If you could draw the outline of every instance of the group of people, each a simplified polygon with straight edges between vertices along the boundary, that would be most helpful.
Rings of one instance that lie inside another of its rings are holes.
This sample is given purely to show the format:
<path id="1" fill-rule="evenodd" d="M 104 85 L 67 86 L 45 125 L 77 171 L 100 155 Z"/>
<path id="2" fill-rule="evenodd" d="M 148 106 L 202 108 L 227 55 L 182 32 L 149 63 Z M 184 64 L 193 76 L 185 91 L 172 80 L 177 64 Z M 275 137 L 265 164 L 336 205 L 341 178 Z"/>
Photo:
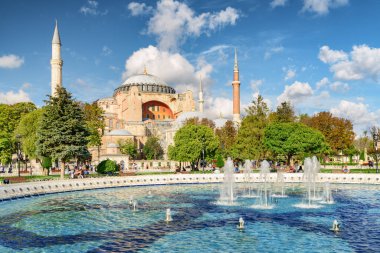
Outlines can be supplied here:
<path id="1" fill-rule="evenodd" d="M 89 175 L 90 174 L 89 167 L 86 166 L 85 168 L 76 166 L 75 165 L 73 169 L 69 169 L 69 174 L 71 179 L 78 178 L 83 178 Z"/>

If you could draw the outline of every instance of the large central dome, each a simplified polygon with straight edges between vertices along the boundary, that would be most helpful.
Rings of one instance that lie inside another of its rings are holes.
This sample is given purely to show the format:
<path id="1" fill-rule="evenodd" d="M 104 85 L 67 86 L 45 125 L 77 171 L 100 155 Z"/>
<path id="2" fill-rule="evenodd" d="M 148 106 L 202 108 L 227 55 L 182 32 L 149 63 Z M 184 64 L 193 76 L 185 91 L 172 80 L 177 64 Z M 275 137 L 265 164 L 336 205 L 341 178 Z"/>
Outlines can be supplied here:
<path id="1" fill-rule="evenodd" d="M 115 89 L 115 93 L 121 92 L 125 92 L 129 91 L 130 87 L 135 86 L 137 86 L 139 91 L 141 92 L 154 93 L 162 93 L 175 94 L 176 92 L 174 89 L 167 85 L 164 81 L 157 77 L 156 76 L 145 73 L 143 74 L 135 75 L 130 77 L 121 84 L 121 86 Z"/>

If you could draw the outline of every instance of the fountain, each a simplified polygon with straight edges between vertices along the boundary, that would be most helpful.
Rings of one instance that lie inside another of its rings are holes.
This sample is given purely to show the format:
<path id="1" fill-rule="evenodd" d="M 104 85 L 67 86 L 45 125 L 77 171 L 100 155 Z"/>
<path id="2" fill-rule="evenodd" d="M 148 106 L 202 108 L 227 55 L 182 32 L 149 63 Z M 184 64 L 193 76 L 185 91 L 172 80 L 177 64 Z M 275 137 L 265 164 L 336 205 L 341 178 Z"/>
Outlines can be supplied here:
<path id="1" fill-rule="evenodd" d="M 285 193 L 285 187 L 284 172 L 279 170 L 277 172 L 276 188 L 279 189 L 277 193 L 273 194 L 272 197 L 279 198 L 284 198 L 288 197 Z"/>
<path id="2" fill-rule="evenodd" d="M 267 180 L 268 180 L 268 176 L 270 172 L 270 167 L 269 163 L 265 160 L 261 162 L 260 171 L 260 178 L 262 182 L 260 187 L 259 190 L 259 196 L 258 203 L 252 206 L 253 208 L 260 209 L 272 209 L 274 205 L 271 205 L 270 190 Z"/>
<path id="3" fill-rule="evenodd" d="M 321 206 L 314 203 L 317 200 L 321 200 L 318 196 L 317 198 L 316 189 L 316 182 L 317 178 L 320 168 L 320 164 L 317 158 L 315 156 L 312 158 L 306 158 L 304 162 L 304 173 L 303 178 L 306 190 L 306 203 L 296 204 L 295 206 L 299 208 L 320 208 Z"/>
<path id="4" fill-rule="evenodd" d="M 229 157 L 224 167 L 224 180 L 220 190 L 220 197 L 217 203 L 221 205 L 234 205 L 235 196 L 234 195 L 234 186 L 235 182 L 234 173 L 234 165 L 232 159 Z"/>
<path id="5" fill-rule="evenodd" d="M 327 181 L 324 186 L 323 194 L 321 203 L 326 204 L 334 204 L 334 200 L 332 196 L 330 185 Z"/>
<path id="6" fill-rule="evenodd" d="M 148 197 L 151 198 L 152 197 L 152 193 L 149 189 L 148 193 Z"/>
<path id="7" fill-rule="evenodd" d="M 336 220 L 334 220 L 333 223 L 331 230 L 335 232 L 339 232 L 340 230 L 340 225 L 338 221 Z"/>
<path id="8" fill-rule="evenodd" d="M 244 223 L 245 223 L 243 218 L 241 216 L 239 219 L 239 225 L 236 227 L 240 230 L 243 230 L 244 228 Z"/>
<path id="9" fill-rule="evenodd" d="M 245 187 L 245 192 L 243 196 L 243 197 L 248 198 L 256 198 L 257 196 L 257 195 L 253 193 L 251 179 L 250 180 L 250 175 L 252 167 L 252 164 L 250 160 L 246 160 L 244 164 L 244 168 L 243 173 L 244 171 L 244 175 L 243 179 L 246 186 Z"/>
<path id="10" fill-rule="evenodd" d="M 171 209 L 169 208 L 167 208 L 166 211 L 166 222 L 168 222 L 172 221 L 171 213 Z"/>
<path id="11" fill-rule="evenodd" d="M 133 211 L 136 211 L 137 203 L 136 199 L 135 201 L 134 199 L 132 206 L 133 204 Z"/>

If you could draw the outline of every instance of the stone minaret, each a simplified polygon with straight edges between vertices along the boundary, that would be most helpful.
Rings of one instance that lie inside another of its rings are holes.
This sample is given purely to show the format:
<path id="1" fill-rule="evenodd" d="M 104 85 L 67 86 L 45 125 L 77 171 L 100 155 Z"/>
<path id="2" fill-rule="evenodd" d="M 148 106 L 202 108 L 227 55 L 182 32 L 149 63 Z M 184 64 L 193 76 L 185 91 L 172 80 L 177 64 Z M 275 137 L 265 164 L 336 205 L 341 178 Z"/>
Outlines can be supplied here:
<path id="1" fill-rule="evenodd" d="M 57 87 L 62 87 L 62 68 L 63 62 L 61 58 L 61 43 L 59 34 L 58 29 L 57 21 L 56 21 L 54 33 L 52 41 L 52 58 L 50 64 L 51 62 L 51 96 L 55 96 L 56 91 Z"/>
<path id="2" fill-rule="evenodd" d="M 237 57 L 237 52 L 235 47 L 235 54 L 234 69 L 232 87 L 233 85 L 233 120 L 235 123 L 239 123 L 241 122 L 240 113 L 240 88 L 239 73 Z"/>
<path id="3" fill-rule="evenodd" d="M 199 106 L 199 112 L 203 113 L 204 111 L 204 104 L 203 93 L 202 80 L 200 76 L 200 81 L 199 94 L 199 98 L 198 102 Z"/>

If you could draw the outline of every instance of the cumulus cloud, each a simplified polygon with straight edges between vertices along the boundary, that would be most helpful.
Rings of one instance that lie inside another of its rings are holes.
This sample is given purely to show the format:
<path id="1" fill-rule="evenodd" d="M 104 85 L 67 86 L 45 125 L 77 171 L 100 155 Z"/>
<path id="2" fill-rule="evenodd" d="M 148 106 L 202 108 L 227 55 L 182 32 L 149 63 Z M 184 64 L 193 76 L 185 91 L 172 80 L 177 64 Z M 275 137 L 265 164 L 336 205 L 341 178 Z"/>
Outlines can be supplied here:
<path id="1" fill-rule="evenodd" d="M 296 75 L 296 71 L 292 69 L 288 69 L 286 72 L 286 74 L 284 78 L 284 80 L 288 80 L 294 78 Z"/>
<path id="2" fill-rule="evenodd" d="M 123 74 L 123 80 L 132 75 L 143 73 L 144 66 L 146 66 L 148 73 L 158 76 L 169 84 L 174 85 L 178 91 L 183 91 L 187 89 L 191 89 L 195 92 L 198 86 L 199 76 L 202 76 L 203 83 L 207 86 L 209 83 L 209 75 L 212 70 L 212 66 L 209 64 L 201 57 L 197 60 L 196 66 L 194 66 L 184 57 L 178 53 L 172 53 L 167 51 L 163 51 L 154 46 L 148 46 L 150 47 L 140 49 L 132 54 L 126 61 L 125 67 L 125 71 Z M 161 67 L 165 65 L 165 68 Z"/>
<path id="3" fill-rule="evenodd" d="M 259 92 L 259 89 L 261 85 L 262 85 L 264 81 L 263 79 L 258 79 L 260 80 L 252 80 L 250 81 L 250 85 L 251 89 L 255 92 Z"/>
<path id="4" fill-rule="evenodd" d="M 24 63 L 24 59 L 16 55 L 10 54 L 11 55 L 6 55 L 0 56 L 0 68 L 6 68 L 11 69 L 18 68 Z"/>
<path id="5" fill-rule="evenodd" d="M 332 50 L 327 46 L 325 45 L 321 47 L 319 53 L 319 58 L 322 62 L 327 63 L 334 63 L 340 61 L 344 61 L 348 59 L 348 54 L 343 51 L 339 50 Z"/>
<path id="6" fill-rule="evenodd" d="M 288 0 L 273 0 L 270 4 L 272 8 L 281 7 L 285 6 L 285 5 L 287 1 Z"/>
<path id="7" fill-rule="evenodd" d="M 206 97 L 205 106 L 205 113 L 211 118 L 216 118 L 220 116 L 221 115 L 225 118 L 232 118 L 233 103 L 232 99 L 223 97 Z"/>
<path id="8" fill-rule="evenodd" d="M 346 91 L 350 90 L 350 86 L 346 83 L 340 82 L 341 81 L 337 81 L 330 84 L 330 89 L 336 92 L 348 92 Z"/>
<path id="9" fill-rule="evenodd" d="M 326 77 L 323 78 L 319 81 L 316 83 L 316 88 L 319 89 L 320 89 L 327 86 L 330 82 L 328 78 Z"/>
<path id="10" fill-rule="evenodd" d="M 324 78 L 317 82 L 316 87 L 317 90 L 324 88 L 329 88 L 333 91 L 338 92 L 347 92 L 350 88 L 350 86 L 346 83 L 339 81 L 330 82 L 330 80 L 326 77 L 324 77 Z"/>
<path id="11" fill-rule="evenodd" d="M 268 50 L 267 49 L 264 55 L 264 59 L 267 60 L 271 58 L 272 56 L 272 55 L 280 53 L 284 51 L 284 47 L 282 46 L 279 46 L 270 48 Z"/>
<path id="12" fill-rule="evenodd" d="M 308 82 L 305 83 L 297 81 L 295 81 L 292 85 L 288 86 L 287 84 L 282 94 L 277 98 L 277 102 L 279 103 L 287 101 L 289 101 L 294 104 L 296 104 L 304 101 L 304 100 L 313 96 L 314 92 Z"/>
<path id="13" fill-rule="evenodd" d="M 19 92 L 10 91 L 6 92 L 0 92 L 0 103 L 7 104 L 13 104 L 21 102 L 30 102 L 31 100 L 28 93 L 21 89 L 17 91 Z"/>
<path id="14" fill-rule="evenodd" d="M 373 112 L 369 111 L 368 107 L 369 106 L 361 102 L 356 103 L 345 100 L 341 100 L 338 106 L 331 108 L 330 112 L 334 115 L 340 117 L 346 118 L 350 120 L 355 124 L 360 125 L 374 125 L 379 118 L 378 113 Z"/>
<path id="15" fill-rule="evenodd" d="M 128 4 L 128 8 L 130 11 L 132 16 L 145 15 L 150 14 L 152 12 L 153 8 L 150 6 L 148 6 L 144 3 L 142 3 L 132 2 Z"/>
<path id="16" fill-rule="evenodd" d="M 325 15 L 329 13 L 330 9 L 336 8 L 348 5 L 349 4 L 349 0 L 304 0 L 303 5 L 302 12 L 309 12 L 314 13 L 318 15 Z"/>
<path id="17" fill-rule="evenodd" d="M 108 10 L 106 10 L 102 11 L 98 9 L 98 2 L 94 0 L 88 0 L 86 4 L 80 8 L 79 12 L 85 15 L 90 15 L 95 16 L 100 15 L 102 16 L 107 14 L 108 12 Z"/>
<path id="18" fill-rule="evenodd" d="M 372 48 L 366 45 L 360 45 L 358 46 L 353 46 L 352 51 L 348 54 L 341 51 L 330 50 L 332 55 L 340 55 L 340 57 L 331 57 L 331 59 L 327 58 L 319 58 L 324 62 L 330 64 L 330 71 L 334 73 L 334 77 L 337 79 L 350 81 L 355 80 L 372 79 L 377 81 L 380 73 L 380 48 Z M 323 46 L 320 51 L 320 56 L 322 48 L 327 46 Z M 347 57 L 343 57 L 343 55 L 347 55 Z M 335 52 L 339 52 L 338 54 Z"/>
<path id="19" fill-rule="evenodd" d="M 148 22 L 147 33 L 157 36 L 158 44 L 159 48 L 167 51 L 170 50 L 176 51 L 181 44 L 189 37 L 193 36 L 198 37 L 203 33 L 208 34 L 227 25 L 234 25 L 239 17 L 239 11 L 231 7 L 228 7 L 224 10 L 212 13 L 208 12 L 200 13 L 198 16 L 187 4 L 172 0 L 162 0 L 157 3 L 156 9 L 153 10 L 153 15 Z M 150 7 L 144 7 L 145 9 Z"/>

